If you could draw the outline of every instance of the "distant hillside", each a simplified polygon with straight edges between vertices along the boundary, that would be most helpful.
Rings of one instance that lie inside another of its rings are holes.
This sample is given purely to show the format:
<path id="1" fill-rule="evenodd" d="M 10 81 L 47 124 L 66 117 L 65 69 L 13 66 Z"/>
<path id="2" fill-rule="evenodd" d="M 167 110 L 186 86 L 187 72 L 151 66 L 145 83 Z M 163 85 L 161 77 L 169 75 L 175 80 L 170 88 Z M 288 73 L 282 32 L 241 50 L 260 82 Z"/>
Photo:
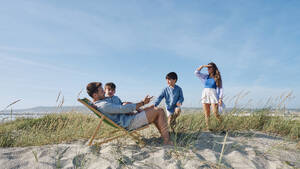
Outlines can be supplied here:
<path id="1" fill-rule="evenodd" d="M 13 114 L 35 114 L 39 113 L 44 114 L 52 113 L 71 112 L 89 112 L 89 111 L 86 107 L 82 106 L 66 106 L 58 108 L 59 107 L 42 106 L 38 106 L 40 107 L 36 107 L 27 109 L 13 109 Z M 193 113 L 197 112 L 202 111 L 202 108 L 200 107 L 184 107 L 182 108 L 184 113 Z M 298 109 L 287 109 L 283 112 L 286 114 L 290 114 L 291 113 L 300 115 L 300 110 Z M 263 110 L 261 109 L 241 109 L 244 111 L 251 113 L 253 112 Z M 9 115 L 11 110 L 9 108 L 8 110 L 0 111 L 0 115 Z M 234 109 L 232 108 L 226 108 L 226 112 L 230 112 Z"/>
<path id="2" fill-rule="evenodd" d="M 86 107 L 82 106 L 66 106 L 58 108 L 59 107 L 48 107 L 38 106 L 40 107 L 36 107 L 27 109 L 13 109 L 13 114 L 17 114 L 32 113 L 47 113 L 64 112 L 69 112 L 73 111 L 80 112 L 85 112 L 89 111 Z M 5 110 L 0 112 L 2 113 L 0 114 L 10 114 L 11 112 L 11 110 Z"/>

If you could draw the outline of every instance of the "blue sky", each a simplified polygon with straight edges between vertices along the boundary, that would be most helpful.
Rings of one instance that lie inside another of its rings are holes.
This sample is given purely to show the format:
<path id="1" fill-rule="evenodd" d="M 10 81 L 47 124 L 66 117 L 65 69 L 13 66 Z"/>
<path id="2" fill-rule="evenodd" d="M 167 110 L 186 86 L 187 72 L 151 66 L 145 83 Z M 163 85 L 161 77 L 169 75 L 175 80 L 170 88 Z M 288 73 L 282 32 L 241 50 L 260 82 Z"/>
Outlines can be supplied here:
<path id="1" fill-rule="evenodd" d="M 272 104 L 276 105 L 281 96 L 289 92 L 293 92 L 285 106 L 292 108 L 300 108 L 300 71 L 299 67 L 300 59 L 300 9 L 300 0 L 250 1 L 243 0 L 227 1 L 212 0 L 176 1 L 165 0 L 123 1 L 34 1 L 28 0 L 20 1 L 1 1 L 0 12 L 0 73 L 1 79 L 0 110 L 17 99 L 23 99 L 12 108 L 28 108 L 38 106 L 57 106 L 56 97 L 61 90 L 64 99 L 64 105 L 68 106 L 79 105 L 76 101 L 78 93 L 84 89 L 80 97 L 86 97 L 85 87 L 90 81 L 113 82 L 117 85 L 117 94 L 122 100 L 133 101 L 139 101 L 147 94 L 157 96 L 166 85 L 165 76 L 168 72 L 175 71 L 179 75 L 178 85 L 182 87 L 185 98 L 184 106 L 191 107 L 200 107 L 201 92 L 203 88 L 200 80 L 195 77 L 193 73 L 198 66 L 212 61 L 217 64 L 221 72 L 228 106 L 233 106 L 235 97 L 245 95 L 239 102 L 241 106 L 246 104 L 250 107 L 258 107 L 266 105 L 269 97 L 273 99 Z"/>

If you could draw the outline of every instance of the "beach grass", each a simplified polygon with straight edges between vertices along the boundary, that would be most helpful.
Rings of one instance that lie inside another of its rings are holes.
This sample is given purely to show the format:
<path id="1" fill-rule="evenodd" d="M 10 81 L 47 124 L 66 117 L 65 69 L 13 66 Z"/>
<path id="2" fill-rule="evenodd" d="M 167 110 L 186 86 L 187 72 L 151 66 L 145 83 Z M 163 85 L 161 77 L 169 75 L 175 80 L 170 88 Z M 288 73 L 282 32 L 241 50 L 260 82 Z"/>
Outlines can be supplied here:
<path id="1" fill-rule="evenodd" d="M 99 118 L 92 114 L 76 113 L 62 113 L 58 114 L 51 114 L 38 118 L 22 118 L 0 124 L 0 147 L 14 147 L 37 146 L 51 144 L 55 144 L 82 139 L 89 140 L 99 121 Z M 300 139 L 300 121 L 294 119 L 281 116 L 270 116 L 266 109 L 265 111 L 254 113 L 248 116 L 238 116 L 230 114 L 231 113 L 222 116 L 223 121 L 220 125 L 213 115 L 211 118 L 211 126 L 212 132 L 220 132 L 225 131 L 229 132 L 254 131 L 259 131 L 284 137 L 296 141 Z M 199 133 L 206 128 L 205 123 L 205 118 L 202 112 L 189 114 L 182 114 L 178 119 L 176 128 L 176 132 L 173 138 L 178 146 L 187 146 L 192 145 Z M 106 125 L 102 125 L 97 138 L 105 137 L 114 129 Z"/>
<path id="2" fill-rule="evenodd" d="M 92 134 L 99 121 L 99 118 L 97 118 L 93 115 L 80 113 L 63 113 L 59 114 L 50 114 L 36 119 L 32 118 L 20 118 L 13 121 L 7 122 L 0 124 L 0 147 L 31 146 L 37 146 L 49 144 L 56 144 L 64 142 L 69 142 L 74 140 L 83 139 L 88 139 Z M 111 131 L 111 127 L 103 126 L 102 130 L 101 130 L 99 136 L 104 135 Z"/>

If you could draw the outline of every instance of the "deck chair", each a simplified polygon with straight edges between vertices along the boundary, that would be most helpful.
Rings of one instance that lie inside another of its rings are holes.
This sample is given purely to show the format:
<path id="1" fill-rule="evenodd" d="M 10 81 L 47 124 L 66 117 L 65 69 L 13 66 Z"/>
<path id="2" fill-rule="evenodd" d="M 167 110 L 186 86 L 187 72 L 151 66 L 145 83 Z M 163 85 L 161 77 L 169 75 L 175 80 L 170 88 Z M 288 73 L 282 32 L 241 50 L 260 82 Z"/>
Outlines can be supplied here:
<path id="1" fill-rule="evenodd" d="M 94 104 L 88 99 L 86 98 L 82 98 L 84 99 L 78 99 L 79 103 L 80 102 L 92 111 L 94 114 L 100 118 L 99 124 L 97 126 L 90 140 L 88 145 L 91 146 L 95 137 L 97 134 L 100 127 L 103 122 L 112 127 L 115 128 L 115 132 L 114 130 L 111 134 L 115 133 L 119 133 L 115 136 L 114 136 L 107 138 L 103 141 L 93 144 L 94 146 L 95 144 L 99 145 L 103 144 L 121 137 L 124 136 L 128 136 L 132 138 L 140 147 L 142 147 L 146 144 L 139 138 L 141 137 L 138 133 L 138 131 L 142 130 L 149 127 L 152 124 L 148 124 L 137 129 L 133 130 L 127 130 L 124 128 L 118 125 L 98 110 L 96 109 Z"/>

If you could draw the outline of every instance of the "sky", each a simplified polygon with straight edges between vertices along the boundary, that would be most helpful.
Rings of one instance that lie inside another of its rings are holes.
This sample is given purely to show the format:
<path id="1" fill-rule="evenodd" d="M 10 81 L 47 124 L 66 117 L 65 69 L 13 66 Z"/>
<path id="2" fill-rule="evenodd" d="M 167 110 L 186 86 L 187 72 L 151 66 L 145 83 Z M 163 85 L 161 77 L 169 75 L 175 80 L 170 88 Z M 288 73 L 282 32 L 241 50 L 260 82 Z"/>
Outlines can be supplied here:
<path id="1" fill-rule="evenodd" d="M 290 108 L 300 108 L 300 55 L 300 0 L 274 0 L 270 1 L 250 0 L 229 0 L 225 1 L 215 0 L 192 0 L 188 1 L 154 0 L 103 1 L 95 0 L 88 1 L 70 0 L 35 1 L 31 0 L 7 1 L 1 0 L 0 13 L 0 110 L 18 99 L 23 99 L 13 105 L 13 109 L 29 108 L 39 106 L 56 106 L 63 101 L 63 106 L 76 106 L 81 104 L 76 101 L 77 97 L 88 97 L 85 88 L 89 82 L 98 81 L 103 83 L 113 82 L 117 85 L 116 95 L 124 101 L 138 102 L 148 95 L 157 97 L 166 85 L 165 74 L 175 71 L 179 76 L 177 84 L 182 88 L 185 99 L 183 106 L 188 107 L 201 107 L 201 94 L 203 87 L 202 83 L 194 74 L 195 69 L 210 62 L 216 63 L 222 76 L 225 97 L 224 101 L 227 107 L 237 106 L 255 108 L 269 106 L 284 106 Z"/>

